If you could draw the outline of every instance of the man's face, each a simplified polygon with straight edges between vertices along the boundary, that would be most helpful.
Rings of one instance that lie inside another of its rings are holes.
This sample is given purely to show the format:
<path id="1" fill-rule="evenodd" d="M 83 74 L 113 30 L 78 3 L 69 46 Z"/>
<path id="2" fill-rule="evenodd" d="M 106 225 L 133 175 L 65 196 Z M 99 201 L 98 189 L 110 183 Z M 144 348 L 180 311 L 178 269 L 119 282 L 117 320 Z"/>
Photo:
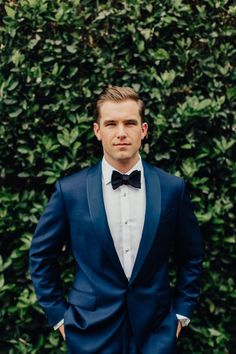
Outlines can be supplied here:
<path id="1" fill-rule="evenodd" d="M 100 108 L 100 123 L 94 123 L 94 132 L 98 140 L 102 142 L 103 149 L 105 158 L 112 166 L 118 169 L 124 167 L 130 168 L 138 161 L 139 151 L 141 145 L 141 141 L 146 136 L 148 127 L 146 123 L 141 123 L 141 119 L 139 112 L 138 104 L 133 100 L 129 99 L 119 103 L 117 103 L 110 101 L 105 102 Z"/>

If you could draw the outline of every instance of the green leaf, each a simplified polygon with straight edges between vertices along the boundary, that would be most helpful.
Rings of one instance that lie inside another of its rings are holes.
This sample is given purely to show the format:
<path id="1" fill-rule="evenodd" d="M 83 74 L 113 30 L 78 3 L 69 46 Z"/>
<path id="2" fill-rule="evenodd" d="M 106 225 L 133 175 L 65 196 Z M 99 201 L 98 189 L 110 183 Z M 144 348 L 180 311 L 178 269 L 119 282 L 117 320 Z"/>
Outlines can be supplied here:
<path id="1" fill-rule="evenodd" d="M 77 47 L 74 45 L 68 45 L 67 44 L 66 49 L 69 53 L 74 54 L 77 52 Z"/>
<path id="2" fill-rule="evenodd" d="M 19 116 L 22 112 L 22 109 L 20 108 L 18 109 L 17 109 L 9 114 L 9 115 L 11 118 L 15 118 Z"/>
<path id="3" fill-rule="evenodd" d="M 213 213 L 209 212 L 202 214 L 199 212 L 197 212 L 196 214 L 197 216 L 197 220 L 198 218 L 199 222 L 204 223 L 209 222 L 212 218 L 212 214 Z"/>
<path id="4" fill-rule="evenodd" d="M 145 48 L 145 44 L 144 41 L 139 41 L 137 45 L 138 51 L 140 53 L 142 53 L 143 52 Z"/>
<path id="5" fill-rule="evenodd" d="M 14 19 L 15 17 L 16 12 L 15 11 L 13 8 L 6 5 L 4 7 L 7 14 L 10 18 Z"/>
<path id="6" fill-rule="evenodd" d="M 0 289 L 3 288 L 5 281 L 3 274 L 0 274 Z"/>
<path id="7" fill-rule="evenodd" d="M 71 144 L 78 138 L 79 134 L 78 128 L 76 126 L 75 129 L 74 127 L 70 133 L 70 144 Z"/>
<path id="8" fill-rule="evenodd" d="M 52 184 L 56 182 L 57 178 L 56 176 L 52 177 L 48 177 L 46 180 L 46 184 Z"/>
<path id="9" fill-rule="evenodd" d="M 165 84 L 165 85 L 169 86 L 174 82 L 176 75 L 175 71 L 173 70 L 169 70 L 171 71 L 166 71 L 160 75 L 161 79 L 160 82 Z"/>
<path id="10" fill-rule="evenodd" d="M 158 60 L 168 60 L 170 57 L 167 51 L 163 48 L 159 48 L 155 53 L 155 58 Z"/>
<path id="11" fill-rule="evenodd" d="M 17 148 L 17 151 L 21 153 L 22 154 L 28 154 L 31 150 L 29 146 L 21 146 Z"/>
<path id="12" fill-rule="evenodd" d="M 209 331 L 211 336 L 220 336 L 221 334 L 221 332 L 213 328 L 208 328 Z"/>
<path id="13" fill-rule="evenodd" d="M 229 101 L 234 101 L 236 98 L 236 87 L 229 87 L 231 88 L 227 88 L 226 93 L 227 97 Z"/>
<path id="14" fill-rule="evenodd" d="M 132 84 L 133 89 L 137 92 L 139 92 L 141 85 L 137 83 L 135 84 L 136 83 Z"/>
<path id="15" fill-rule="evenodd" d="M 208 107 L 211 106 L 211 100 L 209 99 L 205 99 L 200 102 L 198 104 L 196 108 L 199 110 L 203 110 Z"/>
<path id="16" fill-rule="evenodd" d="M 57 135 L 58 142 L 62 145 L 66 147 L 69 147 L 71 143 L 70 136 L 70 134 L 68 130 L 67 129 L 63 129 L 63 132 L 58 134 Z"/>
<path id="17" fill-rule="evenodd" d="M 30 173 L 26 172 L 20 172 L 19 174 L 18 172 L 18 177 L 22 178 L 26 178 L 30 177 Z"/>
<path id="18" fill-rule="evenodd" d="M 231 237 L 224 238 L 224 242 L 231 243 L 232 244 L 236 244 L 236 238 L 233 236 Z"/>
<path id="19" fill-rule="evenodd" d="M 12 91 L 18 86 L 19 82 L 17 81 L 13 81 L 7 88 L 8 91 Z"/>

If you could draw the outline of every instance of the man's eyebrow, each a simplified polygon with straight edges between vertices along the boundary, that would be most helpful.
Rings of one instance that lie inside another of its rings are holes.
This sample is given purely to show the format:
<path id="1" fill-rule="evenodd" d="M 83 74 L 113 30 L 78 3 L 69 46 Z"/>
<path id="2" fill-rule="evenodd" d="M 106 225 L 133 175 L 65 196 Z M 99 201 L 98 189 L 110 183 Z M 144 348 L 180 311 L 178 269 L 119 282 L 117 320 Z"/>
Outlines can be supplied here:
<path id="1" fill-rule="evenodd" d="M 115 123 L 115 120 L 109 119 L 108 119 L 104 121 L 104 124 Z"/>
<path id="2" fill-rule="evenodd" d="M 130 118 L 132 119 L 128 119 L 124 122 L 131 123 L 133 123 L 138 124 L 138 120 L 136 119 L 134 119 Z"/>

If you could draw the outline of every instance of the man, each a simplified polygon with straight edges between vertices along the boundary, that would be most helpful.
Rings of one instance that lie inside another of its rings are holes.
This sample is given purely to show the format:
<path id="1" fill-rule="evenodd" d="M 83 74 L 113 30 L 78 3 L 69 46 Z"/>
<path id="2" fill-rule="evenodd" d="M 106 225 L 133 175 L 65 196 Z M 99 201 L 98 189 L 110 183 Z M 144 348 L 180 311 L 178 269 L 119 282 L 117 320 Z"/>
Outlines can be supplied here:
<path id="1" fill-rule="evenodd" d="M 141 143 L 147 134 L 148 126 L 144 119 L 144 104 L 133 89 L 125 87 L 109 87 L 99 98 L 96 105 L 96 121 L 94 125 L 94 133 L 103 146 L 104 157 L 98 164 L 56 182 L 56 189 L 35 231 L 30 252 L 31 275 L 39 301 L 46 313 L 50 325 L 59 329 L 66 341 L 69 353 L 130 354 L 171 354 L 175 352 L 176 339 L 182 327 L 189 322 L 199 291 L 198 277 L 201 271 L 202 253 L 202 244 L 198 225 L 186 189 L 184 181 L 142 161 L 139 154 Z M 57 258 L 64 243 L 69 239 L 77 270 L 67 301 L 63 299 Z M 170 288 L 168 273 L 169 256 L 173 246 L 178 278 L 174 293 Z"/>

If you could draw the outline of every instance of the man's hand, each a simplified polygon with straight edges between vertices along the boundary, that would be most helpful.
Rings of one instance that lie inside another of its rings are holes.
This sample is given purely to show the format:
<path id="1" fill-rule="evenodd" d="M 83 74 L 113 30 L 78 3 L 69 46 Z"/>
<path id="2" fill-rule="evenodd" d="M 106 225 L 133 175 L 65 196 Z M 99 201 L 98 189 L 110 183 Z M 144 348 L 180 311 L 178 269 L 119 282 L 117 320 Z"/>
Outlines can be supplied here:
<path id="1" fill-rule="evenodd" d="M 180 320 L 178 320 L 178 324 L 176 334 L 176 338 L 178 339 L 180 333 L 182 328 L 182 325 Z"/>
<path id="2" fill-rule="evenodd" d="M 64 324 L 63 324 L 58 328 L 64 340 L 65 340 L 65 333 Z"/>

